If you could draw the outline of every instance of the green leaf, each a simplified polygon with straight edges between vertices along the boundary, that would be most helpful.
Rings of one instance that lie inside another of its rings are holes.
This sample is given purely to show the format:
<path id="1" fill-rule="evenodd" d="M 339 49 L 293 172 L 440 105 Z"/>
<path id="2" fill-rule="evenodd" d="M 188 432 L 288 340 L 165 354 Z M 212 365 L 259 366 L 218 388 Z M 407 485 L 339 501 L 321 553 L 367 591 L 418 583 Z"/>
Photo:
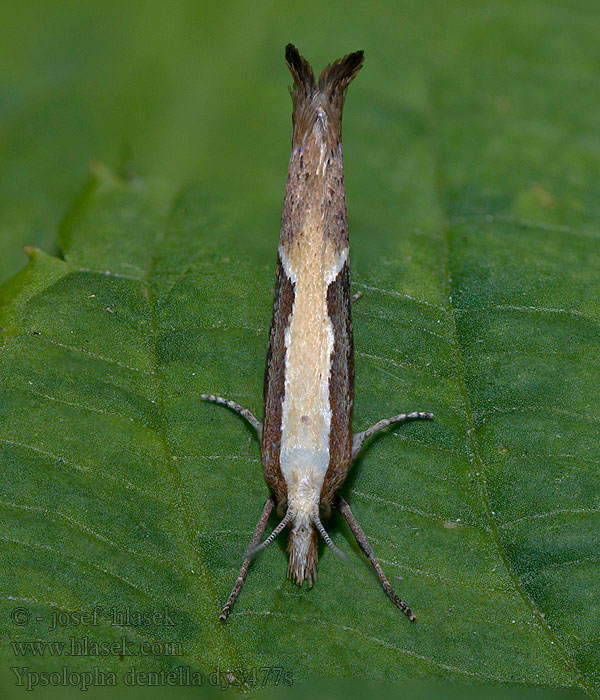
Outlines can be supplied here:
<path id="1" fill-rule="evenodd" d="M 597 82 L 590 13 L 530 2 L 443 12 L 440 22 L 419 18 L 420 28 L 435 27 L 429 52 L 409 42 L 391 62 L 400 14 L 368 35 L 366 68 L 349 93 L 344 130 L 354 290 L 366 292 L 353 311 L 357 370 L 355 424 L 357 431 L 398 411 L 433 410 L 434 423 L 411 423 L 374 438 L 365 447 L 342 490 L 395 588 L 414 610 L 419 622 L 412 626 L 387 599 L 337 514 L 327 525 L 337 546 L 353 552 L 354 569 L 322 549 L 318 580 L 311 591 L 288 582 L 284 538 L 256 560 L 227 624 L 217 622 L 266 496 L 256 435 L 237 415 L 199 400 L 201 392 L 220 393 L 259 414 L 289 126 L 283 69 L 263 88 L 251 79 L 227 122 L 232 137 L 207 148 L 216 178 L 203 169 L 201 186 L 181 190 L 177 177 L 161 182 L 121 178 L 100 165 L 63 220 L 58 237 L 62 259 L 30 248 L 30 263 L 1 289 L 0 421 L 2 548 L 0 632 L 5 662 L 37 668 L 66 664 L 64 657 L 20 656 L 11 642 L 81 639 L 167 645 L 132 661 L 117 654 L 70 656 L 70 669 L 157 670 L 188 666 L 194 670 L 284 668 L 297 680 L 316 675 L 382 680 L 420 679 L 578 689 L 596 697 L 600 690 L 598 407 L 599 303 Z M 339 51 L 304 29 L 302 49 L 317 65 L 363 43 L 357 20 L 342 26 Z M 151 624 L 111 625 L 111 609 L 165 613 Z M 284 20 L 273 14 L 267 54 L 279 57 Z M 92 612 L 99 605 L 98 625 L 76 624 L 75 614 Z M 32 614 L 27 625 L 17 625 L 9 615 L 21 606 Z M 548 37 L 565 23 L 569 31 L 550 41 Z M 62 623 L 51 629 L 52 615 L 60 612 Z"/>

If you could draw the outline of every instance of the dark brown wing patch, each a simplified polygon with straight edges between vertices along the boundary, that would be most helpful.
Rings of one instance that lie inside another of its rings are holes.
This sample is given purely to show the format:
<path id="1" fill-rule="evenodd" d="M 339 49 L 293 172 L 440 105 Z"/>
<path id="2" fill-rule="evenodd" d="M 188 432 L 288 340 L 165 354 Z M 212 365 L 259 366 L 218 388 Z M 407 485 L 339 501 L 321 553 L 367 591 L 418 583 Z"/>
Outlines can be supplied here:
<path id="1" fill-rule="evenodd" d="M 268 485 L 274 491 L 278 504 L 287 499 L 287 486 L 282 474 L 280 464 L 282 405 L 285 393 L 285 362 L 286 358 L 285 331 L 289 324 L 294 300 L 294 290 L 293 283 L 286 275 L 280 258 L 278 256 L 275 298 L 271 326 L 269 346 L 267 354 L 264 387 L 264 413 L 261 451 L 264 475 Z"/>
<path id="2" fill-rule="evenodd" d="M 321 499 L 331 503 L 334 494 L 345 481 L 352 459 L 352 430 L 354 379 L 354 364 L 352 322 L 350 312 L 350 293 L 349 266 L 347 261 L 337 277 L 329 286 L 327 294 L 328 313 L 334 329 L 334 344 L 331 361 L 330 378 L 330 403 L 332 414 L 330 436 L 330 461 L 321 492 Z"/>

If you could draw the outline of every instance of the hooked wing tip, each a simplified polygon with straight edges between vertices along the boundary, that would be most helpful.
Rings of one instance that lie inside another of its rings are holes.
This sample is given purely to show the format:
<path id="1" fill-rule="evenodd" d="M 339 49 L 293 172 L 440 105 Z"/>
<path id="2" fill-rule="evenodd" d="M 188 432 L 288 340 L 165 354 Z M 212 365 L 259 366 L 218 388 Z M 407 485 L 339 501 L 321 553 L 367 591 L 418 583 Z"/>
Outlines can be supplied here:
<path id="1" fill-rule="evenodd" d="M 292 43 L 288 43 L 285 48 L 285 57 L 287 62 L 293 65 L 298 63 L 301 57 L 298 50 Z"/>

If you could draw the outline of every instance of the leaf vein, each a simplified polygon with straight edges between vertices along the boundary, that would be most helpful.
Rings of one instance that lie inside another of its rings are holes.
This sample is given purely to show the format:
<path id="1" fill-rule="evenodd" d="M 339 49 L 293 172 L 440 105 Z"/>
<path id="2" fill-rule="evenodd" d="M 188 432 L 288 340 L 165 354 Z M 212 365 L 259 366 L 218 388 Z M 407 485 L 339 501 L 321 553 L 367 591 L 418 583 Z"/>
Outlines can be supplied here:
<path id="1" fill-rule="evenodd" d="M 550 628 L 536 601 L 529 595 L 510 560 L 502 541 L 488 492 L 485 464 L 480 452 L 462 358 L 462 354 L 456 322 L 456 310 L 453 301 L 453 279 L 451 263 L 452 248 L 450 238 L 450 225 L 445 203 L 444 191 L 445 187 L 442 166 L 441 150 L 438 141 L 437 130 L 438 116 L 433 90 L 430 83 L 428 107 L 430 138 L 435 174 L 435 186 L 442 232 L 442 262 L 446 288 L 446 312 L 449 319 L 456 366 L 456 374 L 465 410 L 466 432 L 473 457 L 479 466 L 476 472 L 478 486 L 492 536 L 505 568 L 526 608 L 532 612 L 545 636 L 549 652 L 554 656 L 558 653 L 572 673 L 574 680 L 592 696 L 597 697 L 597 693 L 592 685 L 579 669 L 561 641 Z"/>
<path id="2" fill-rule="evenodd" d="M 139 373 L 147 375 L 153 375 L 156 371 L 139 368 L 132 366 L 118 360 L 104 356 L 86 349 L 64 343 L 55 339 L 40 334 L 35 337 L 47 343 L 66 349 L 70 352 L 84 355 L 108 364 L 114 365 Z M 30 337 L 24 334 L 23 333 L 21 337 Z"/>

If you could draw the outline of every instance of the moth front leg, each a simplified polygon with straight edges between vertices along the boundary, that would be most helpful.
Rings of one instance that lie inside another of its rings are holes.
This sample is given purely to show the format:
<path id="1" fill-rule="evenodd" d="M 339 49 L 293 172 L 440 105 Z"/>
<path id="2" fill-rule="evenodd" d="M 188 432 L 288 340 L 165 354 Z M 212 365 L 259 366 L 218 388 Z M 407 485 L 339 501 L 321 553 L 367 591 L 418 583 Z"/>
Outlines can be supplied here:
<path id="1" fill-rule="evenodd" d="M 354 434 L 353 439 L 352 459 L 355 459 L 367 438 L 384 429 L 393 424 L 415 419 L 433 419 L 434 414 L 426 412 L 412 412 L 399 414 L 390 418 L 381 420 L 366 430 L 359 433 Z"/>
<path id="2" fill-rule="evenodd" d="M 262 423 L 248 410 L 244 408 L 239 404 L 231 400 L 228 400 L 220 396 L 205 394 L 200 395 L 201 400 L 216 403 L 220 405 L 223 405 L 233 410 L 246 419 L 257 431 L 259 440 L 260 442 L 262 435 Z"/>

